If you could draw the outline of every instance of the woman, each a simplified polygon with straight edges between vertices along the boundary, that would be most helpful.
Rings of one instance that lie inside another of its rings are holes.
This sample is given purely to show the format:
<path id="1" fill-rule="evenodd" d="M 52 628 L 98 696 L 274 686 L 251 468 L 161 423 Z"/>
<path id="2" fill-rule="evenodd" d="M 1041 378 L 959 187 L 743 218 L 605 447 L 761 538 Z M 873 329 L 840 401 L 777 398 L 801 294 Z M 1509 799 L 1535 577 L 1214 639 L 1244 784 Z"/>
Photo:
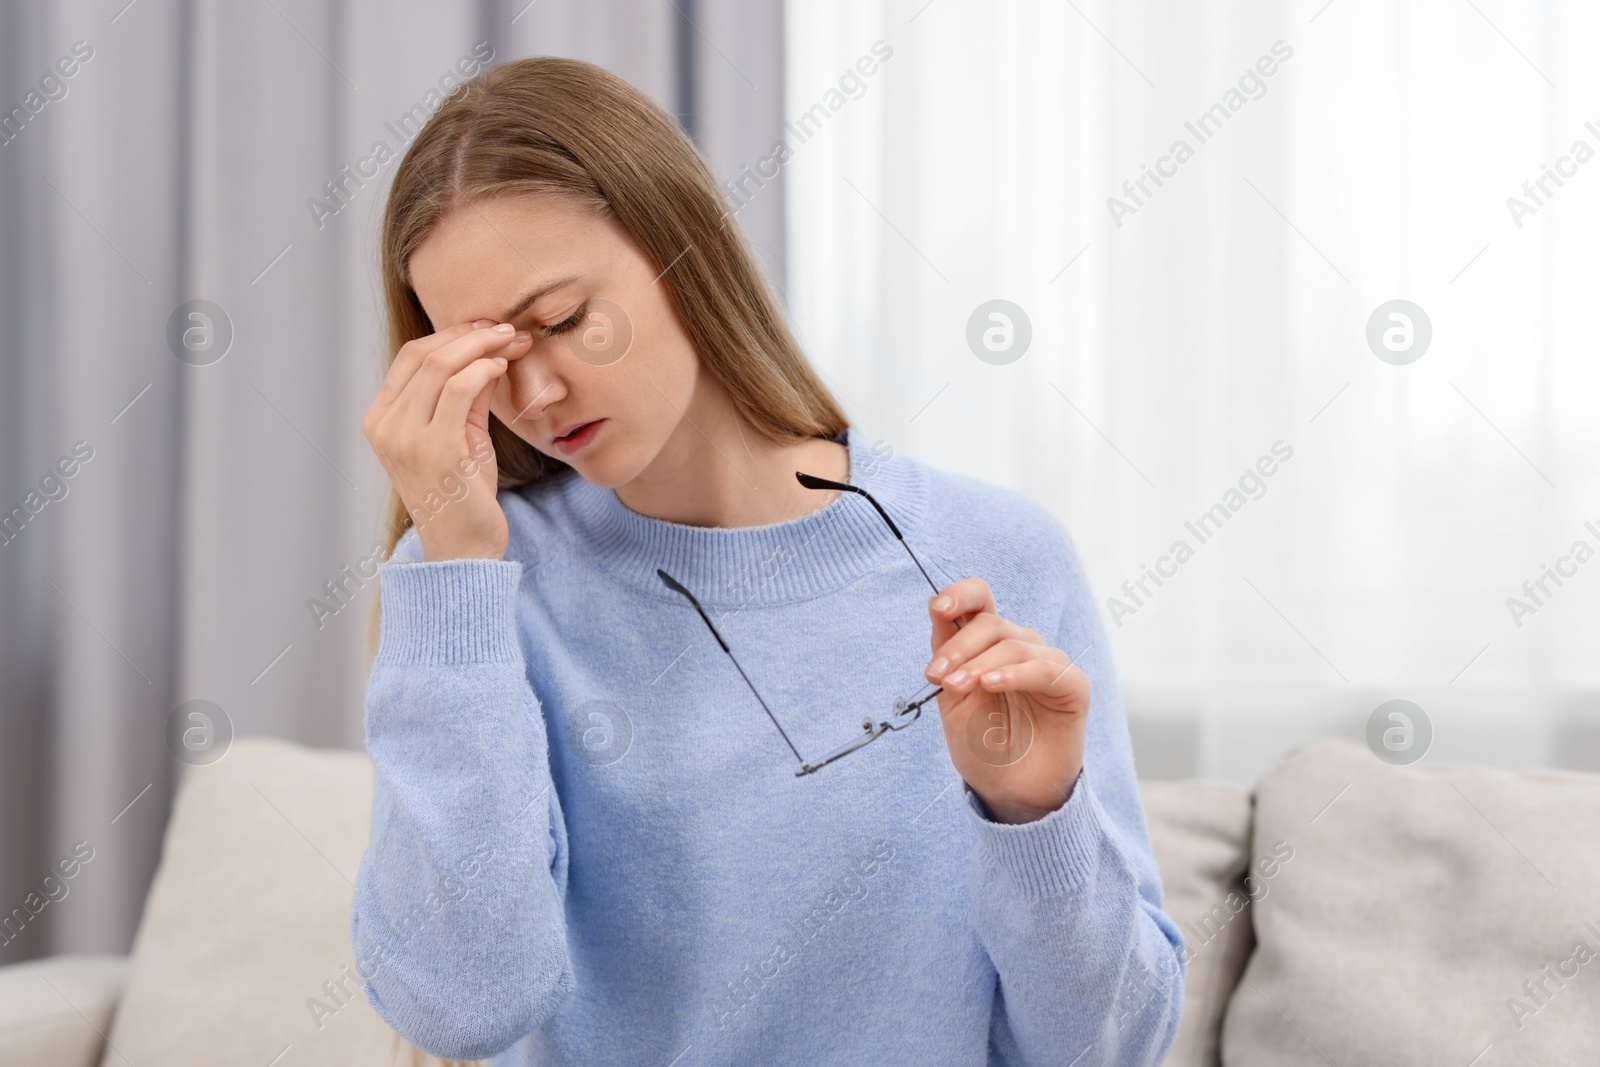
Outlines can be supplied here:
<path id="1" fill-rule="evenodd" d="M 1108 645 L 1070 540 L 1046 509 L 1019 493 L 935 469 L 860 436 L 803 357 L 704 163 L 671 118 L 629 84 L 588 63 L 540 56 L 489 70 L 450 98 L 421 132 L 397 170 L 384 219 L 382 263 L 394 358 L 363 427 L 394 485 L 391 556 L 381 569 L 381 632 L 367 693 L 367 743 L 377 771 L 370 838 L 357 883 L 351 934 L 367 997 L 401 1037 L 433 1055 L 522 1063 L 1155 1064 L 1173 1039 L 1182 1000 L 1183 941 L 1162 907 Z"/>

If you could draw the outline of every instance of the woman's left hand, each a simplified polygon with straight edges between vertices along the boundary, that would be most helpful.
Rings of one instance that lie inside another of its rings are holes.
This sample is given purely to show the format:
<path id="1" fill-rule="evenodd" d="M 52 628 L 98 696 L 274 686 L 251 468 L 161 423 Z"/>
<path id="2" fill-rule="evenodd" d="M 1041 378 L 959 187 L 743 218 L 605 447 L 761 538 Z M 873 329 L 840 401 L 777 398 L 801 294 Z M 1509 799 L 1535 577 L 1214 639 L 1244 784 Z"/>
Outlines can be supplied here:
<path id="1" fill-rule="evenodd" d="M 1090 697 L 1089 679 L 1064 651 L 1047 645 L 1039 633 L 1002 618 L 987 582 L 973 576 L 951 584 L 929 601 L 932 659 L 924 675 L 942 688 L 937 699 L 953 765 L 998 822 L 1013 823 L 1032 822 L 1061 807 L 1069 797 L 1083 764 Z"/>

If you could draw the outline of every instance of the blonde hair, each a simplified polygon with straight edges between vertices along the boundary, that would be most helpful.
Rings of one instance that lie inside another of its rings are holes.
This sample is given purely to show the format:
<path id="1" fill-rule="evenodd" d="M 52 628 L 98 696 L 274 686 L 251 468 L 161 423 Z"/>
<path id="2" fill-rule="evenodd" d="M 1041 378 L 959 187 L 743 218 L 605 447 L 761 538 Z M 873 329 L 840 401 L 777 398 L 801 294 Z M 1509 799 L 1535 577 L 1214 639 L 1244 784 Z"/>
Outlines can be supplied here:
<path id="1" fill-rule="evenodd" d="M 425 124 L 396 169 L 382 224 L 381 269 L 389 332 L 389 363 L 406 342 L 435 332 L 410 283 L 408 258 L 442 218 L 470 202 L 519 194 L 556 195 L 615 220 L 654 267 L 703 368 L 725 389 L 737 411 L 758 432 L 779 443 L 834 437 L 850 425 L 839 404 L 805 358 L 714 177 L 693 143 L 671 117 L 632 84 L 596 65 L 570 58 L 539 56 L 516 60 L 484 72 L 458 89 Z M 501 489 L 535 482 L 569 466 L 538 451 L 490 415 L 489 424 Z M 385 559 L 413 520 L 391 486 L 385 533 Z M 366 642 L 369 669 L 381 634 L 381 596 L 374 604 Z"/>

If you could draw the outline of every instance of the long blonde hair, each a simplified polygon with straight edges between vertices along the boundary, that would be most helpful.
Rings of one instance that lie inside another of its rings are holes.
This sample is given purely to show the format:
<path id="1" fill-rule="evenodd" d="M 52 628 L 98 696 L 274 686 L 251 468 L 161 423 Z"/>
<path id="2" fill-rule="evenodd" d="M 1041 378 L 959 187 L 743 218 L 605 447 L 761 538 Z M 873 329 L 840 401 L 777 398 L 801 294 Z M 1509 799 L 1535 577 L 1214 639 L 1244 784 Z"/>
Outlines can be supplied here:
<path id="1" fill-rule="evenodd" d="M 596 65 L 570 58 L 539 56 L 516 60 L 484 72 L 458 89 L 425 124 L 396 169 L 382 225 L 381 266 L 389 334 L 389 363 L 406 342 L 435 332 L 410 283 L 408 258 L 442 218 L 466 204 L 487 198 L 528 193 L 561 196 L 613 219 L 652 263 L 704 369 L 725 389 L 739 413 L 761 434 L 781 444 L 837 435 L 849 425 L 841 407 L 806 359 L 711 171 L 687 135 L 668 114 L 632 84 Z M 491 414 L 488 424 L 498 467 L 498 488 L 526 485 L 569 467 L 520 439 Z M 392 486 L 386 519 L 384 559 L 411 524 L 411 516 Z M 366 643 L 369 670 L 381 634 L 381 595 L 374 604 Z"/>

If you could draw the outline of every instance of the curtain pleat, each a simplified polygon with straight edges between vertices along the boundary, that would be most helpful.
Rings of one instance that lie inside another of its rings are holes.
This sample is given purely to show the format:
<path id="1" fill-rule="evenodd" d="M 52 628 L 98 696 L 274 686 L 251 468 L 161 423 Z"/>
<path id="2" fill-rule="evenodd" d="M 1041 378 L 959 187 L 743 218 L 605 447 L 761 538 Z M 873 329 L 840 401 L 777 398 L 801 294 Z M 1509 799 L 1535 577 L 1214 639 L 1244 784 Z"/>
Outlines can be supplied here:
<path id="1" fill-rule="evenodd" d="M 212 729 L 353 748 L 363 744 L 363 641 L 373 584 L 345 581 L 377 539 L 388 486 L 359 426 L 381 377 L 384 335 L 376 270 L 378 226 L 394 162 L 371 174 L 382 143 L 397 161 L 408 141 L 401 119 L 460 78 L 458 63 L 553 53 L 591 60 L 627 78 L 684 121 L 678 85 L 695 86 L 695 130 L 720 179 L 773 138 L 782 113 L 779 3 L 650 0 L 458 2 L 140 0 L 130 5 L 30 2 L 0 6 L 0 107 L 22 106 L 60 58 L 91 52 L 0 149 L 0 509 L 29 512 L 0 554 L 0 908 L 20 904 L 58 857 L 82 839 L 95 850 L 66 900 L 48 907 L 0 952 L 0 963 L 56 952 L 124 952 L 131 946 L 172 798 L 186 767 L 169 742 L 170 721 L 207 701 Z M 784 252 L 781 199 L 742 221 L 781 288 Z M 762 74 L 734 109 L 717 102 L 731 57 Z M 346 602 L 328 600 L 327 583 L 344 584 Z M 311 598 L 338 606 L 332 615 L 312 613 Z M 74 473 L 40 486 L 61 461 Z"/>

